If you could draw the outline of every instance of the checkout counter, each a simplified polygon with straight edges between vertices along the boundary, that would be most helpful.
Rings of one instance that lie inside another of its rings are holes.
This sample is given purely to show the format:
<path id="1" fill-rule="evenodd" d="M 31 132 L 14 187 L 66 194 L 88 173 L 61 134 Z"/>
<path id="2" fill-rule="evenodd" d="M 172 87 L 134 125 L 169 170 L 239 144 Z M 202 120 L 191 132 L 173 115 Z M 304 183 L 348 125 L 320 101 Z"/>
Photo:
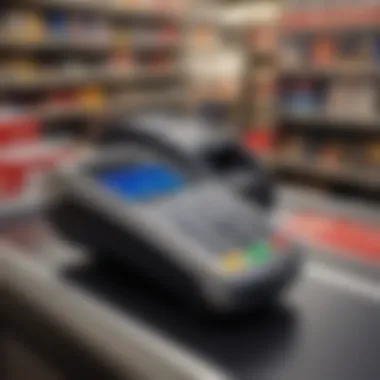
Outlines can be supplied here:
<path id="1" fill-rule="evenodd" d="M 174 311 L 159 302 L 142 304 L 130 294 L 126 295 L 114 291 L 122 281 L 116 267 L 107 274 L 88 265 L 86 252 L 79 248 L 74 249 L 59 240 L 39 215 L 30 215 L 3 228 L 2 235 L 7 244 L 1 246 L 1 273 L 5 291 L 7 345 L 5 363 L 9 368 L 3 369 L 10 379 L 118 379 L 215 380 L 282 379 L 337 380 L 376 379 L 380 377 L 380 363 L 378 359 L 378 348 L 380 344 L 380 269 L 309 249 L 306 253 L 307 258 L 301 279 L 276 308 L 262 313 L 255 313 L 236 323 L 204 320 L 188 315 L 179 309 Z M 19 371 L 23 369 L 30 374 L 37 373 L 37 377 L 20 377 Z M 298 194 L 291 198 L 302 204 L 302 196 Z M 288 196 L 281 204 L 289 206 L 291 200 Z"/>
<path id="2" fill-rule="evenodd" d="M 222 299 L 221 310 L 232 308 L 233 314 L 220 316 L 200 313 L 175 300 L 166 292 L 130 272 L 126 274 L 122 261 L 106 259 L 125 245 L 124 234 L 117 234 L 120 244 L 112 246 L 113 251 L 106 251 L 110 236 L 99 236 L 95 246 L 68 244 L 59 237 L 48 222 L 44 212 L 33 212 L 3 224 L 0 229 L 0 274 L 3 305 L 0 316 L 4 321 L 2 344 L 5 359 L 3 371 L 5 380 L 115 379 L 176 380 L 372 380 L 380 378 L 378 351 L 380 344 L 380 269 L 311 249 L 308 245 L 304 246 L 304 263 L 299 278 L 276 302 L 235 315 L 235 307 L 245 306 L 250 295 L 246 291 L 236 304 L 233 295 L 248 284 L 267 284 L 267 279 L 277 279 L 274 293 L 293 276 L 297 255 L 268 256 L 255 268 L 238 267 L 244 273 L 233 273 L 232 277 L 215 269 L 216 260 L 228 244 L 247 237 L 245 228 L 254 228 L 254 244 L 270 237 L 271 230 L 280 231 L 294 200 L 301 202 L 303 194 L 280 199 L 273 213 L 251 213 L 249 204 L 252 194 L 261 194 L 255 184 L 250 184 L 254 192 L 245 193 L 240 180 L 248 175 L 244 164 L 238 182 L 230 181 L 233 171 L 218 172 L 200 169 L 201 163 L 193 165 L 195 190 L 187 193 L 182 186 L 179 195 L 152 201 L 137 208 L 132 204 L 124 214 L 120 202 L 108 201 L 109 197 L 92 191 L 95 182 L 87 181 L 85 191 L 80 191 L 82 171 L 62 177 L 68 196 L 63 204 L 80 213 L 55 213 L 59 220 L 66 215 L 71 216 L 63 225 L 69 228 L 84 213 L 72 201 L 80 199 L 94 211 L 101 210 L 105 216 L 112 202 L 114 209 L 107 215 L 112 224 L 132 228 L 138 219 L 158 233 L 151 239 L 156 247 L 165 241 L 161 236 L 168 236 L 166 227 L 176 228 L 177 222 L 167 219 L 177 207 L 187 203 L 193 206 L 192 197 L 198 191 L 205 196 L 203 184 L 219 191 L 223 203 L 246 209 L 237 214 L 247 216 L 249 222 L 224 231 L 234 232 L 234 236 L 222 235 L 221 246 L 215 247 L 197 229 L 185 236 L 186 227 L 171 235 L 171 254 L 166 260 L 188 259 L 174 262 L 191 277 L 204 267 L 203 278 L 211 279 L 217 292 L 205 299 L 211 302 Z M 75 229 L 81 242 L 107 225 L 94 223 L 99 217 L 92 212 L 88 227 L 83 225 L 84 218 Z M 225 226 L 217 221 L 220 209 L 212 213 L 210 234 Z M 180 250 L 182 241 L 187 248 L 200 244 L 200 249 L 194 257 L 186 256 L 190 251 Z M 182 163 L 193 162 L 191 146 Z M 184 202 L 174 202 L 186 194 L 191 197 Z M 128 195 L 141 199 L 135 188 Z M 220 185 L 227 177 L 232 186 Z M 309 194 L 306 201 L 309 208 L 313 201 Z M 240 192 L 235 200 L 230 191 Z M 205 202 L 202 211 L 207 210 L 209 202 Z M 215 299 L 215 294 L 228 296 Z M 173 147 L 171 159 L 177 154 Z M 101 247 L 100 252 L 93 252 L 94 248 Z"/>

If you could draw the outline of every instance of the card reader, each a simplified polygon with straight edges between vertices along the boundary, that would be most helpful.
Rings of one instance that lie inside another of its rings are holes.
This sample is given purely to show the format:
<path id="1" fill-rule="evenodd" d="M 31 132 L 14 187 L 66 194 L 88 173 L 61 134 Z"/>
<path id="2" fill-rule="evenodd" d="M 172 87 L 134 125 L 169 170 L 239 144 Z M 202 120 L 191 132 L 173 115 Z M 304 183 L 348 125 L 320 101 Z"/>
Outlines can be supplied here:
<path id="1" fill-rule="evenodd" d="M 76 166 L 61 168 L 54 176 L 54 186 L 57 192 L 55 201 L 49 212 L 49 216 L 54 225 L 70 238 L 90 247 L 93 253 L 107 252 L 108 258 L 119 263 L 121 270 L 137 272 L 189 304 L 204 307 L 215 312 L 226 313 L 245 310 L 265 304 L 275 299 L 295 277 L 299 268 L 299 255 L 295 246 L 275 231 L 269 224 L 268 218 L 262 211 L 211 176 L 204 176 L 185 161 L 175 160 L 156 151 L 126 145 L 118 149 L 106 149 L 91 160 Z"/>
<path id="2" fill-rule="evenodd" d="M 273 180 L 258 158 L 241 144 L 238 138 L 221 126 L 215 126 L 198 117 L 170 112 L 159 111 L 147 113 L 131 115 L 124 119 L 110 122 L 104 130 L 102 138 L 103 143 L 109 143 L 113 144 L 122 141 L 134 142 L 152 149 L 161 150 L 175 159 L 187 159 L 195 166 L 220 180 L 234 191 L 238 192 L 251 201 L 266 208 L 272 207 L 275 202 L 275 192 Z"/>

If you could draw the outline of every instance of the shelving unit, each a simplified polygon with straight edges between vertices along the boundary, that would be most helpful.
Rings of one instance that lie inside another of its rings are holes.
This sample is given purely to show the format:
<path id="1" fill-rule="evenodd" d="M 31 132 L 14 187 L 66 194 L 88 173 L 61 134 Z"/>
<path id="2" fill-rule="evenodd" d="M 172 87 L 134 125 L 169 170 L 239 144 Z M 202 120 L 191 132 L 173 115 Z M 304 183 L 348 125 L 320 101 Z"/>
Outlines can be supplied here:
<path id="1" fill-rule="evenodd" d="M 84 40 L 73 40 L 65 38 L 49 38 L 39 41 L 25 41 L 9 38 L 0 38 L 0 49 L 6 50 L 30 52 L 41 51 L 46 52 L 63 51 L 69 53 L 77 53 L 108 54 L 114 50 L 121 47 L 126 47 L 132 51 L 153 50 L 174 50 L 180 47 L 179 46 L 178 41 L 167 41 L 157 38 L 157 39 L 133 37 L 123 43 L 119 42 L 114 43 Z"/>
<path id="2" fill-rule="evenodd" d="M 282 57 L 279 86 L 280 96 L 279 130 L 277 136 L 277 154 L 271 161 L 276 170 L 299 177 L 312 177 L 332 186 L 336 185 L 357 188 L 357 191 L 380 189 L 380 6 L 372 2 L 364 2 L 351 6 L 344 4 L 340 7 L 322 3 L 315 0 L 308 0 L 302 3 L 290 0 L 285 6 L 286 13 L 281 23 L 282 33 Z"/>
<path id="3" fill-rule="evenodd" d="M 6 78 L 0 78 L 0 92 L 10 91 L 23 91 L 52 90 L 58 88 L 69 88 L 92 84 L 127 84 L 148 82 L 161 81 L 159 80 L 180 78 L 184 73 L 179 68 L 169 68 L 171 69 L 155 70 L 148 69 L 134 70 L 123 70 L 117 71 L 109 69 L 93 69 L 86 73 L 62 73 L 58 70 L 54 73 L 47 73 L 34 78 L 14 78 L 10 77 Z"/>
<path id="4" fill-rule="evenodd" d="M 31 70 L 1 70 L 1 66 L 6 60 L 0 61 L 0 96 L 7 100 L 9 94 L 25 93 L 46 94 L 68 89 L 80 91 L 82 87 L 97 86 L 98 92 L 105 91 L 103 98 L 110 97 L 108 104 L 113 104 L 115 97 L 120 97 L 119 93 L 122 86 L 129 92 L 133 90 L 131 86 L 137 83 L 152 84 L 151 89 L 147 89 L 147 94 L 156 90 L 159 82 L 163 90 L 172 88 L 174 84 L 183 82 L 184 72 L 180 70 L 183 45 L 183 31 L 186 14 L 185 4 L 190 5 L 190 0 L 167 2 L 165 7 L 161 2 L 151 2 L 149 7 L 141 1 L 128 4 L 95 0 L 21 0 L 2 5 L 4 16 L 0 23 L 0 52 L 4 52 L 18 62 L 22 61 L 22 66 L 36 66 L 35 62 L 47 57 L 59 55 L 53 59 L 57 62 L 75 59 L 89 62 L 78 70 L 61 69 L 57 63 L 49 64 L 48 70 L 43 66 L 37 71 L 35 67 Z M 100 106 L 98 112 L 90 107 L 80 105 L 59 107 L 44 104 L 31 106 L 22 104 L 21 109 L 26 110 L 44 122 L 52 119 L 58 120 L 61 114 L 66 121 L 72 116 L 97 114 L 103 111 L 104 105 Z M 139 66 L 138 62 L 126 63 L 125 67 L 105 64 L 114 53 L 127 55 L 126 60 L 136 56 L 157 54 L 165 57 L 166 64 L 155 64 L 151 67 Z M 91 24 L 86 28 L 95 28 L 91 23 L 98 22 L 93 33 L 91 29 L 83 32 L 89 19 Z M 113 95 L 110 86 L 118 87 L 117 95 Z M 68 109 L 73 112 L 62 112 L 57 110 Z M 182 11 L 177 5 L 182 3 Z M 10 20 L 6 21 L 8 11 Z M 50 32 L 48 28 L 57 28 Z M 74 21 L 79 24 L 70 25 Z M 73 32 L 72 28 L 80 29 Z M 128 97 L 132 102 L 134 97 Z M 73 19 L 80 16 L 79 20 Z"/>
<path id="5" fill-rule="evenodd" d="M 283 111 L 279 114 L 283 123 L 289 124 L 293 127 L 303 128 L 307 130 L 314 129 L 327 129 L 344 131 L 355 132 L 369 132 L 380 133 L 380 117 L 369 118 L 357 117 L 359 118 L 347 117 L 331 117 L 326 115 L 315 113 L 310 113 L 304 114 L 300 113 Z"/>
<path id="6" fill-rule="evenodd" d="M 68 119 L 77 118 L 87 119 L 99 116 L 115 116 L 119 114 L 122 116 L 129 111 L 135 111 L 142 108 L 169 106 L 179 106 L 183 105 L 184 92 L 180 90 L 175 90 L 173 91 L 165 91 L 158 94 L 153 94 L 149 95 L 142 93 L 143 94 L 124 95 L 111 97 L 106 105 L 102 108 L 93 108 L 80 105 L 64 106 L 60 107 L 56 106 L 48 106 L 40 108 L 31 112 L 31 115 L 45 122 L 50 122 Z"/>
<path id="7" fill-rule="evenodd" d="M 281 71 L 281 76 L 289 78 L 312 78 L 331 79 L 343 77 L 348 77 L 367 78 L 375 80 L 380 80 L 380 68 L 375 68 L 371 67 L 365 68 L 355 68 L 333 67 L 311 67 L 307 68 L 283 68 Z"/>
<path id="8" fill-rule="evenodd" d="M 23 194 L 22 187 L 36 176 L 40 166 L 46 169 L 59 160 L 43 150 L 52 141 L 67 141 L 74 146 L 89 142 L 99 133 L 105 119 L 152 107 L 186 107 L 186 74 L 183 69 L 183 53 L 188 20 L 188 13 L 192 0 L 161 0 L 124 2 L 95 0 L 18 0 L 1 3 L 0 36 L 0 154 L 0 214 L 4 198 L 11 205 L 35 203 L 28 194 Z M 33 156 L 30 160 L 21 153 L 29 146 L 41 148 L 41 160 Z M 4 158 L 4 152 L 9 150 L 16 158 L 14 162 L 11 156 Z"/>

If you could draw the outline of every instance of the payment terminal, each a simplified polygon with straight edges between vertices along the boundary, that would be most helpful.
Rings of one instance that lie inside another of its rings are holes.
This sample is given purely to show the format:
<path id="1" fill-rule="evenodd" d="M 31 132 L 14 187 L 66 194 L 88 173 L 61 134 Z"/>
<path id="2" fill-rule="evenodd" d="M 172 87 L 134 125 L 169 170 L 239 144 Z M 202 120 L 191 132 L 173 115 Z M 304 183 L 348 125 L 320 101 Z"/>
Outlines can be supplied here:
<path id="1" fill-rule="evenodd" d="M 105 149 L 99 152 L 96 157 L 77 166 L 61 168 L 54 176 L 56 199 L 49 213 L 50 218 L 54 225 L 68 236 L 119 264 L 120 270 L 131 271 L 138 273 L 190 305 L 199 305 L 213 311 L 224 313 L 246 310 L 272 301 L 294 280 L 299 268 L 299 257 L 296 247 L 269 225 L 267 217 L 262 210 L 217 180 L 186 160 L 175 159 L 162 151 L 145 148 L 139 145 L 126 145 Z"/>
<path id="2" fill-rule="evenodd" d="M 181 157 L 189 160 L 201 170 L 206 171 L 210 175 L 218 177 L 223 183 L 255 203 L 266 208 L 273 206 L 275 195 L 273 180 L 258 158 L 251 152 L 244 148 L 239 139 L 220 126 L 216 126 L 199 117 L 160 111 L 130 116 L 124 120 L 110 123 L 105 130 L 103 137 L 103 142 L 114 143 L 127 140 L 147 146 L 151 149 L 160 149 L 175 158 Z"/>

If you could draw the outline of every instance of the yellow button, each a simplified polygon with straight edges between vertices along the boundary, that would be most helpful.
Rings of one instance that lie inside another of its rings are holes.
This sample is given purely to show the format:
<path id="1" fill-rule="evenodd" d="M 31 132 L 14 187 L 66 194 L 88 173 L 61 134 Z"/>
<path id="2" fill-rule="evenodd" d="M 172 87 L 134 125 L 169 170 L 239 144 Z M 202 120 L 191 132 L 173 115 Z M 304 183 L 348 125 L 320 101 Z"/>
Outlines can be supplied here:
<path id="1" fill-rule="evenodd" d="M 222 266 L 225 271 L 232 273 L 238 272 L 244 270 L 246 266 L 246 262 L 243 256 L 241 251 L 231 251 L 224 255 L 222 259 Z"/>

